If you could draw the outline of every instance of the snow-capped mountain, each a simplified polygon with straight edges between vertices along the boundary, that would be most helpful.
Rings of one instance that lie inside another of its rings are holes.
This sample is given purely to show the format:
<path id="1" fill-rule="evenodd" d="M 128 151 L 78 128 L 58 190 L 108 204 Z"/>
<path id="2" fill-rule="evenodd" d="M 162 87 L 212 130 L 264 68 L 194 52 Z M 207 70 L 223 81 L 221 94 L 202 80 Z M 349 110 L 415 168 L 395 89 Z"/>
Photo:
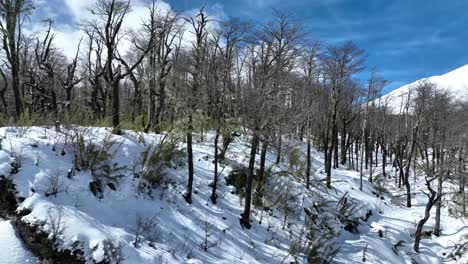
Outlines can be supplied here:
<path id="1" fill-rule="evenodd" d="M 388 93 L 380 98 L 380 104 L 388 104 L 389 109 L 393 112 L 399 113 L 402 110 L 407 99 L 408 93 L 411 89 L 417 86 L 420 82 L 424 81 L 428 81 L 435 84 L 437 89 L 443 90 L 449 92 L 455 101 L 468 101 L 468 64 L 445 74 L 421 79 L 403 86 Z"/>

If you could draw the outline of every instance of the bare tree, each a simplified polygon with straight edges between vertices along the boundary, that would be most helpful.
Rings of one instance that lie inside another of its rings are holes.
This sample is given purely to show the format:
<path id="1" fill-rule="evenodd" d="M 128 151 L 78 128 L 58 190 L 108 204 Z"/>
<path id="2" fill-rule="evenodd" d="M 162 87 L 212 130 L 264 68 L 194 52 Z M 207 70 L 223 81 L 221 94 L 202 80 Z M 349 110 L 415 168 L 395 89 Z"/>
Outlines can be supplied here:
<path id="1" fill-rule="evenodd" d="M 319 74 L 319 61 L 320 43 L 316 42 L 309 48 L 308 46 L 301 55 L 302 63 L 302 69 L 304 74 L 305 80 L 305 88 L 304 93 L 305 103 L 304 105 L 305 109 L 310 109 L 306 113 L 306 138 L 307 142 L 306 171 L 306 188 L 308 189 L 310 186 L 311 166 L 312 168 L 311 159 L 311 154 L 312 120 L 315 115 L 318 114 L 318 109 L 316 101 L 318 89 L 317 85 L 317 81 Z"/>
<path id="2" fill-rule="evenodd" d="M 15 107 L 15 119 L 17 120 L 21 115 L 23 111 L 23 106 L 22 95 L 20 92 L 20 59 L 19 55 L 20 51 L 20 45 L 22 37 L 22 27 L 24 22 L 28 17 L 33 7 L 32 1 L 28 0 L 2 0 L 0 3 L 0 14 L 1 20 L 0 25 L 0 29 L 2 33 L 3 43 L 3 49 L 5 52 L 11 71 L 12 82 L 11 82 L 14 95 Z"/>
<path id="3" fill-rule="evenodd" d="M 150 93 L 148 113 L 148 120 L 145 129 L 147 132 L 150 128 L 154 128 L 156 132 L 160 132 L 162 128 L 163 114 L 165 109 L 167 94 L 166 87 L 169 74 L 172 69 L 174 61 L 177 57 L 177 53 L 183 36 L 183 25 L 179 22 L 179 17 L 174 13 L 170 11 L 163 13 L 156 13 L 154 2 L 150 10 L 150 20 L 145 26 L 150 34 L 155 34 L 156 45 L 150 50 L 149 63 L 150 69 L 154 69 L 154 73 L 150 73 Z M 158 95 L 158 103 L 156 108 L 154 107 L 155 103 L 155 95 Z"/>
<path id="4" fill-rule="evenodd" d="M 85 77 L 78 77 L 77 78 L 76 73 L 78 58 L 82 41 L 82 37 L 78 44 L 77 50 L 75 56 L 72 61 L 72 62 L 67 65 L 67 69 L 66 74 L 64 77 L 60 77 L 61 82 L 62 86 L 66 93 L 65 100 L 64 105 L 65 103 L 65 109 L 70 112 L 71 108 L 72 92 L 73 88 L 81 82 L 84 78 Z"/>
<path id="5" fill-rule="evenodd" d="M 232 80 L 232 76 L 235 56 L 237 55 L 240 43 L 243 42 L 243 38 L 249 27 L 235 19 L 231 19 L 226 22 L 222 22 L 219 29 L 213 33 L 210 43 L 212 48 L 207 50 L 209 57 L 209 61 L 207 83 L 212 94 L 212 100 L 211 113 L 209 113 L 215 124 L 214 155 L 214 178 L 212 186 L 211 201 L 216 205 L 217 194 L 216 194 L 218 182 L 219 170 L 218 164 L 221 154 L 218 149 L 219 140 L 226 121 L 229 116 L 226 110 L 228 97 L 233 88 Z M 229 135 L 230 131 L 227 133 L 223 133 Z"/>
<path id="6" fill-rule="evenodd" d="M 68 228 L 64 222 L 64 218 L 63 220 L 65 210 L 63 206 L 59 204 L 59 206 L 50 207 L 47 212 L 50 229 L 50 232 L 51 240 L 54 244 L 55 248 L 56 247 L 60 244 L 64 231 Z"/>
<path id="7" fill-rule="evenodd" d="M 370 77 L 368 81 L 368 85 L 364 113 L 363 122 L 362 120 L 361 143 L 360 168 L 360 183 L 359 188 L 362 192 L 363 185 L 364 163 L 364 159 L 365 153 L 372 152 L 372 150 L 369 150 L 369 146 L 373 143 L 373 129 L 369 127 L 369 120 L 370 104 L 372 104 L 372 109 L 375 109 L 375 103 L 377 92 L 381 89 L 386 85 L 386 81 L 378 77 L 377 76 L 375 71 L 373 70 Z M 369 182 L 372 182 L 372 162 L 371 160 L 369 178 Z M 364 149 L 366 145 L 368 148 Z"/>
<path id="8" fill-rule="evenodd" d="M 243 118 L 250 129 L 252 134 L 251 147 L 247 177 L 244 210 L 241 216 L 240 222 L 243 227 L 247 228 L 251 228 L 250 219 L 251 203 L 256 151 L 262 138 L 266 143 L 271 136 L 268 132 L 277 131 L 283 121 L 289 119 L 287 110 L 290 106 L 287 101 L 288 87 L 285 83 L 287 79 L 278 78 L 278 75 L 287 76 L 296 65 L 296 58 L 300 52 L 298 48 L 303 36 L 299 24 L 288 14 L 275 11 L 275 19 L 266 26 L 257 32 L 253 44 L 248 47 L 247 73 L 248 77 L 246 90 L 244 92 L 245 104 L 242 109 L 243 113 Z M 277 146 L 278 150 L 282 147 Z"/>
<path id="9" fill-rule="evenodd" d="M 364 51 L 358 48 L 352 43 L 348 42 L 342 46 L 330 46 L 325 54 L 324 61 L 329 82 L 330 88 L 330 102 L 327 114 L 329 116 L 326 120 L 327 124 L 327 130 L 324 144 L 326 161 L 325 168 L 327 176 L 326 179 L 326 184 L 328 188 L 331 188 L 331 178 L 332 160 L 334 149 L 338 147 L 336 143 L 338 142 L 338 121 L 337 123 L 339 105 L 342 99 L 343 92 L 347 81 L 349 81 L 353 74 L 360 72 L 363 68 L 364 56 Z"/>
<path id="10" fill-rule="evenodd" d="M 184 195 L 185 200 L 190 204 L 192 201 L 193 175 L 193 157 L 192 144 L 193 122 L 193 116 L 196 106 L 196 101 L 202 81 L 202 69 L 205 58 L 207 34 L 208 36 L 207 27 L 209 20 L 203 8 L 201 8 L 195 17 L 189 17 L 185 18 L 192 28 L 195 39 L 192 44 L 191 61 L 190 59 L 191 64 L 189 70 L 191 76 L 190 85 L 190 92 L 188 96 L 188 119 L 186 136 L 187 140 L 187 152 L 188 174 L 187 192 Z"/>
<path id="11" fill-rule="evenodd" d="M 91 12 L 98 19 L 91 21 L 86 21 L 83 25 L 93 30 L 105 48 L 106 56 L 106 61 L 103 70 L 103 76 L 107 85 L 111 88 L 112 94 L 112 117 L 113 133 L 117 134 L 121 134 L 120 119 L 120 82 L 126 77 L 131 74 L 134 69 L 141 63 L 153 44 L 153 39 L 148 40 L 146 47 L 140 47 L 136 42 L 132 42 L 136 48 L 142 51 L 138 58 L 130 65 L 124 73 L 122 70 L 122 65 L 124 60 L 120 55 L 118 48 L 119 42 L 123 38 L 124 34 L 122 27 L 124 18 L 130 11 L 130 1 L 114 0 L 98 0 Z"/>

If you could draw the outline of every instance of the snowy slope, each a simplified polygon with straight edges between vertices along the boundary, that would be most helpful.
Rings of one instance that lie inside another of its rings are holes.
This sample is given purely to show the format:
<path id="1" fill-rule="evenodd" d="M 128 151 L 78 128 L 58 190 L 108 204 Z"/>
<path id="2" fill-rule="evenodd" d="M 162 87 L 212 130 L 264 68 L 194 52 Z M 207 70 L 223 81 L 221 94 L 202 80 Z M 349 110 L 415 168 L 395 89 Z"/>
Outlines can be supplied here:
<path id="1" fill-rule="evenodd" d="M 16 234 L 10 222 L 0 219 L 0 263 L 5 264 L 32 263 L 30 264 L 37 263 L 35 259 L 25 248 L 20 239 Z"/>
<path id="2" fill-rule="evenodd" d="M 73 155 L 67 133 L 57 133 L 51 129 L 33 127 L 29 128 L 0 128 L 0 134 L 4 139 L 0 157 L 21 156 L 22 166 L 17 174 L 11 176 L 21 197 L 26 198 L 19 207 L 31 209 L 31 213 L 23 217 L 23 221 L 40 225 L 43 230 L 51 232 L 51 216 L 61 211 L 64 231 L 60 238 L 60 248 L 83 249 L 88 263 L 98 262 L 106 258 L 110 245 L 119 249 L 124 263 L 289 263 L 296 258 L 299 263 L 305 263 L 303 255 L 291 256 L 291 244 L 299 239 L 305 239 L 307 231 L 304 208 L 312 209 L 316 203 L 325 202 L 329 204 L 325 211 L 318 211 L 318 221 L 326 222 L 339 233 L 331 246 L 341 248 L 333 263 L 362 263 L 363 251 L 367 246 L 366 255 L 367 263 L 454 263 L 466 263 L 468 258 L 456 260 L 445 258 L 451 253 L 453 245 L 465 240 L 468 234 L 465 220 L 450 217 L 446 207 L 443 211 L 443 236 L 423 239 L 421 243 L 421 254 L 416 254 L 412 249 L 412 233 L 418 220 L 422 217 L 426 198 L 421 192 L 424 188 L 420 180 L 412 187 L 415 193 L 414 206 L 408 209 L 401 205 L 404 191 L 393 187 L 393 179 L 386 180 L 389 192 L 382 201 L 373 194 L 374 186 L 365 181 L 363 191 L 359 191 L 359 173 L 342 168 L 333 171 L 333 190 L 323 189 L 323 154 L 313 150 L 313 188 L 306 190 L 303 178 L 292 175 L 275 175 L 270 177 L 267 189 L 272 197 L 279 197 L 286 192 L 294 195 L 290 201 L 292 208 L 283 229 L 284 214 L 281 208 L 282 204 L 272 204 L 273 210 L 265 212 L 253 207 L 251 230 L 242 229 L 239 223 L 239 216 L 243 208 L 242 202 L 232 186 L 227 186 L 224 179 L 236 164 L 248 164 L 249 137 L 237 138 L 231 146 L 227 155 L 228 163 L 221 173 L 218 203 L 214 206 L 209 199 L 211 190 L 209 186 L 213 177 L 213 135 L 208 133 L 203 141 L 198 140 L 194 147 L 195 174 L 193 204 L 187 204 L 182 197 L 185 187 L 187 174 L 185 167 L 171 169 L 167 172 L 173 183 L 164 189 L 155 189 L 151 196 L 137 192 L 137 187 L 140 179 L 133 177 L 132 170 L 127 171 L 116 191 L 106 188 L 102 199 L 97 198 L 88 190 L 92 178 L 89 172 L 82 170 L 70 178 L 66 177 L 67 172 L 73 165 Z M 124 136 L 111 136 L 117 143 L 113 161 L 131 168 L 144 147 L 143 143 L 159 142 L 162 135 L 138 133 L 126 131 Z M 360 221 L 359 233 L 346 232 L 333 214 L 338 200 L 346 193 L 360 205 L 355 215 L 362 218 L 369 209 L 374 213 L 367 221 Z M 137 248 L 133 244 L 138 217 L 157 219 L 157 224 L 153 234 L 144 233 L 141 246 Z M 57 171 L 64 188 L 56 197 L 43 195 L 47 189 L 47 176 Z M 100 128 L 88 128 L 87 139 L 99 144 L 109 134 L 110 129 Z M 307 148 L 303 142 L 289 141 L 284 144 L 286 148 L 298 148 L 303 152 Z M 276 158 L 273 151 L 267 153 L 267 167 L 272 166 Z M 286 156 L 276 171 L 285 171 L 290 167 Z M 13 243 L 10 236 L 0 238 L 0 245 Z M 401 240 L 405 243 L 395 253 L 391 248 Z M 205 250 L 202 246 L 206 238 L 210 246 Z M 0 160 L 0 167 L 8 164 L 5 158 Z M 0 255 L 5 254 L 4 249 L 0 246 Z M 379 237 L 379 229 L 384 233 L 383 237 Z M 427 223 L 428 229 L 432 224 L 432 220 Z M 450 191 L 451 186 L 447 184 L 445 188 Z"/>
<path id="3" fill-rule="evenodd" d="M 383 104 L 388 103 L 388 107 L 395 113 L 398 113 L 402 111 L 405 102 L 407 101 L 408 93 L 412 88 L 417 86 L 420 82 L 426 80 L 436 84 L 437 89 L 449 92 L 455 101 L 468 101 L 468 65 L 464 65 L 464 66 L 443 75 L 430 77 L 421 79 L 396 89 L 381 97 L 379 101 Z"/>

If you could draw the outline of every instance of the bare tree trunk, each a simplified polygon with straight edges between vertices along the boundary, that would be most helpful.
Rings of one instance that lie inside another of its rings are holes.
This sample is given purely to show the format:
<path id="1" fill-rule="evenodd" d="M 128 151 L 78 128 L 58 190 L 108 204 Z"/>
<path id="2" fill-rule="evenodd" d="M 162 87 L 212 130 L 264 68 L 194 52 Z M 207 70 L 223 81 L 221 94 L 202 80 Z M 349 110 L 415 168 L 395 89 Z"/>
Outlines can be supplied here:
<path id="1" fill-rule="evenodd" d="M 259 139 L 258 132 L 254 130 L 251 144 L 251 148 L 249 164 L 246 182 L 245 200 L 243 213 L 241 215 L 240 224 L 244 227 L 248 229 L 251 227 L 250 220 L 251 203 L 252 191 L 252 186 L 254 174 L 255 160 L 256 152 L 259 143 Z"/>
<path id="2" fill-rule="evenodd" d="M 278 144 L 277 153 L 276 162 L 274 163 L 279 164 L 281 160 L 281 156 L 282 140 L 282 136 L 281 131 L 278 135 Z"/>
<path id="3" fill-rule="evenodd" d="M 364 138 L 365 156 L 365 169 L 368 170 L 369 166 L 368 168 L 369 158 L 369 141 L 366 136 L 365 140 Z"/>
<path id="4" fill-rule="evenodd" d="M 212 189 L 211 200 L 213 204 L 216 204 L 217 195 L 216 193 L 218 182 L 218 142 L 220 133 L 219 129 L 217 129 L 214 141 L 214 179 Z"/>
<path id="5" fill-rule="evenodd" d="M 364 144 L 361 142 L 360 164 L 360 181 L 359 190 L 363 191 L 363 184 L 364 162 Z"/>
<path id="6" fill-rule="evenodd" d="M 189 121 L 188 130 L 186 135 L 187 139 L 187 154 L 188 172 L 188 176 L 187 189 L 185 194 L 184 195 L 184 199 L 190 204 L 192 203 L 192 199 L 193 179 L 194 171 L 193 160 L 192 139 L 192 133 L 193 129 L 192 120 L 192 116 L 193 115 L 189 114 Z"/>
<path id="7" fill-rule="evenodd" d="M 155 122 L 155 101 L 156 93 L 154 89 L 155 88 L 151 86 L 152 82 L 150 79 L 149 97 L 148 100 L 148 105 L 147 122 L 144 130 L 147 134 L 154 126 Z"/>
<path id="8" fill-rule="evenodd" d="M 355 162 L 355 168 L 357 172 L 359 169 L 359 147 L 360 149 L 359 144 L 359 139 L 356 139 L 354 148 Z"/>
<path id="9" fill-rule="evenodd" d="M 117 135 L 121 135 L 122 133 L 120 125 L 120 88 L 119 81 L 121 80 L 114 80 L 112 83 L 112 111 L 112 115 L 113 133 Z"/>
<path id="10" fill-rule="evenodd" d="M 385 147 L 383 147 L 382 150 L 382 173 L 384 178 L 388 177 L 387 176 L 386 172 L 387 160 L 387 151 Z"/>
<path id="11" fill-rule="evenodd" d="M 135 88 L 134 101 L 135 102 L 134 109 L 133 117 L 135 118 L 139 115 L 141 115 L 143 107 L 142 106 L 142 97 L 141 90 L 138 84 L 133 87 Z M 144 125 L 144 122 L 143 123 Z"/>
<path id="12" fill-rule="evenodd" d="M 398 167 L 399 172 L 398 181 L 398 188 L 401 189 L 402 183 L 404 176 L 404 172 L 402 168 L 400 167 Z"/>
<path id="13" fill-rule="evenodd" d="M 409 208 L 411 208 L 412 205 L 411 200 L 411 189 L 409 181 L 409 179 L 406 179 L 404 185 L 405 183 L 406 190 L 407 206 Z"/>
<path id="14" fill-rule="evenodd" d="M 307 138 L 307 145 L 306 170 L 306 188 L 309 189 L 310 185 L 311 166 L 311 144 L 310 135 L 308 135 Z"/>
<path id="15" fill-rule="evenodd" d="M 7 61 L 10 63 L 9 67 L 11 71 L 12 87 L 15 105 L 15 113 L 14 117 L 17 122 L 23 112 L 23 95 L 20 90 L 20 66 L 19 45 L 21 34 L 21 26 L 22 12 L 28 17 L 28 13 L 32 7 L 28 7 L 29 3 L 25 1 L 2 1 L 0 11 L 3 18 L 0 24 L 1 29 L 4 34 L 3 39 L 3 48 L 5 52 Z"/>
<path id="16" fill-rule="evenodd" d="M 369 177 L 368 179 L 371 184 L 373 181 L 373 161 L 372 156 L 373 158 L 373 153 L 372 148 L 369 152 L 370 161 L 369 165 L 370 165 L 369 173 Z M 376 155 L 377 157 L 377 154 Z"/>
<path id="17" fill-rule="evenodd" d="M 439 199 L 436 203 L 436 208 L 435 223 L 433 232 L 435 236 L 440 236 L 441 232 L 441 215 L 442 199 Z M 443 186 L 443 173 L 440 173 L 439 177 L 438 175 L 438 182 L 437 191 L 440 196 L 442 196 Z M 449 177 L 450 171 L 447 171 L 447 178 Z"/>
<path id="18" fill-rule="evenodd" d="M 326 151 L 326 157 L 327 155 L 326 161 L 327 161 L 325 165 L 326 167 L 326 186 L 327 188 L 331 188 L 331 173 L 333 158 L 333 146 L 335 141 L 333 137 L 332 140 L 329 142 L 331 143 L 329 147 L 328 146 L 328 151 Z"/>
<path id="19" fill-rule="evenodd" d="M 159 85 L 158 106 L 157 106 L 155 118 L 156 122 L 156 132 L 160 132 L 162 128 L 161 126 L 163 121 L 162 116 L 163 118 L 163 113 L 165 106 L 166 93 L 165 89 L 166 83 L 165 77 L 162 78 L 164 79 L 160 79 L 159 84 Z"/>
<path id="20" fill-rule="evenodd" d="M 257 178 L 258 180 L 257 187 L 257 191 L 256 189 L 257 194 L 260 199 L 263 199 L 264 192 L 266 183 L 265 174 L 265 166 L 267 149 L 268 143 L 264 142 L 263 141 L 260 156 L 260 165 Z"/>
<path id="21" fill-rule="evenodd" d="M 347 150 L 347 146 L 350 146 L 346 143 L 349 142 L 349 139 L 351 137 L 346 134 L 346 128 L 342 128 L 341 138 L 340 145 L 341 154 L 340 161 L 341 164 L 344 165 L 346 164 L 346 158 Z M 344 124 L 343 127 L 345 127 Z"/>
<path id="22" fill-rule="evenodd" d="M 379 147 L 378 143 L 375 143 L 375 152 L 374 150 L 375 154 L 375 167 L 378 167 L 379 166 L 378 159 L 378 155 Z"/>
<path id="23" fill-rule="evenodd" d="M 349 164 L 348 169 L 356 170 L 355 169 L 353 154 L 353 148 L 354 144 L 352 142 L 349 144 L 348 151 L 348 158 Z"/>

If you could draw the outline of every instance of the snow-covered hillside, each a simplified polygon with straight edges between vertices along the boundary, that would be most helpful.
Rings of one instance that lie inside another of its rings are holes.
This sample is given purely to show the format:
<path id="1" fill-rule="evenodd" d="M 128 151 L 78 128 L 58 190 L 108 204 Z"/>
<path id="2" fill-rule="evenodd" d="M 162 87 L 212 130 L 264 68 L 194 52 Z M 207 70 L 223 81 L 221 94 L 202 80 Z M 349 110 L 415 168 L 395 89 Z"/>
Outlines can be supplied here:
<path id="1" fill-rule="evenodd" d="M 401 112 L 408 97 L 408 93 L 411 89 L 415 87 L 422 81 L 428 81 L 435 84 L 437 89 L 449 92 L 449 93 L 455 101 L 468 101 L 468 65 L 464 65 L 464 66 L 445 74 L 438 76 L 434 76 L 426 78 L 421 79 L 411 83 L 394 90 L 383 96 L 378 101 L 382 104 L 388 104 L 389 110 L 390 108 L 392 112 L 397 113 Z"/>
<path id="2" fill-rule="evenodd" d="M 142 179 L 138 176 L 138 159 L 147 146 L 159 143 L 163 136 L 126 131 L 123 136 L 112 135 L 106 128 L 75 128 L 57 133 L 51 129 L 34 127 L 30 128 L 0 128 L 0 134 L 3 138 L 0 159 L 1 172 L 15 183 L 18 196 L 23 198 L 18 210 L 30 209 L 30 213 L 22 217 L 22 221 L 35 225 L 52 235 L 53 230 L 60 230 L 56 239 L 59 248 L 77 249 L 82 250 L 88 264 L 105 260 L 126 263 L 289 263 L 295 261 L 306 264 L 301 245 L 308 245 L 310 214 L 314 218 L 313 222 L 319 229 L 315 241 L 322 239 L 320 235 L 326 228 L 336 236 L 319 250 L 339 250 L 333 263 L 362 263 L 364 254 L 367 263 L 467 263 L 467 257 L 456 260 L 449 257 L 456 245 L 467 239 L 468 232 L 466 220 L 450 217 L 446 205 L 442 212 L 442 236 L 422 239 L 420 255 L 412 250 L 413 236 L 416 223 L 423 215 L 427 197 L 421 193 L 425 186 L 419 178 L 413 185 L 414 206 L 408 209 L 402 205 L 405 192 L 394 187 L 394 179 L 381 179 L 388 190 L 379 196 L 374 185 L 365 181 L 363 192 L 359 190 L 359 174 L 343 167 L 333 171 L 333 189 L 324 189 L 323 156 L 317 150 L 313 151 L 314 186 L 309 190 L 305 188 L 304 179 L 288 173 L 293 166 L 287 155 L 269 177 L 265 200 L 271 201 L 265 211 L 254 207 L 252 229 L 243 229 L 239 223 L 239 216 L 242 211 L 242 200 L 233 187 L 226 185 L 226 177 L 236 166 L 248 164 L 249 137 L 237 137 L 229 149 L 223 164 L 216 206 L 210 202 L 213 173 L 213 136 L 208 134 L 194 145 L 195 174 L 193 203 L 188 205 L 182 197 L 186 182 L 186 168 L 182 166 L 167 169 L 168 182 L 160 187 L 153 188 L 150 193 L 139 188 Z M 111 160 L 121 166 L 125 166 L 118 184 L 104 188 L 101 196 L 97 197 L 89 190 L 93 178 L 88 170 L 73 172 L 75 152 L 71 138 L 74 131 L 84 131 L 85 140 L 99 145 L 110 138 L 113 143 Z M 354 232 L 347 231 L 336 213 L 343 208 L 343 202 L 357 207 L 352 212 L 359 225 Z M 290 141 L 285 144 L 285 149 L 298 149 L 302 154 L 306 147 L 302 142 Z M 11 244 L 13 234 L 1 234 L 0 239 L 0 251 L 5 250 L 4 244 Z M 267 153 L 267 166 L 272 167 L 277 156 L 272 151 Z M 20 163 L 19 172 L 9 175 L 13 159 Z M 140 225 L 141 244 L 133 245 Z M 56 194 L 49 189 L 54 183 L 59 189 Z M 452 191 L 452 186 L 446 182 L 445 191 Z M 428 229 L 433 224 L 432 219 L 427 224 Z"/>

